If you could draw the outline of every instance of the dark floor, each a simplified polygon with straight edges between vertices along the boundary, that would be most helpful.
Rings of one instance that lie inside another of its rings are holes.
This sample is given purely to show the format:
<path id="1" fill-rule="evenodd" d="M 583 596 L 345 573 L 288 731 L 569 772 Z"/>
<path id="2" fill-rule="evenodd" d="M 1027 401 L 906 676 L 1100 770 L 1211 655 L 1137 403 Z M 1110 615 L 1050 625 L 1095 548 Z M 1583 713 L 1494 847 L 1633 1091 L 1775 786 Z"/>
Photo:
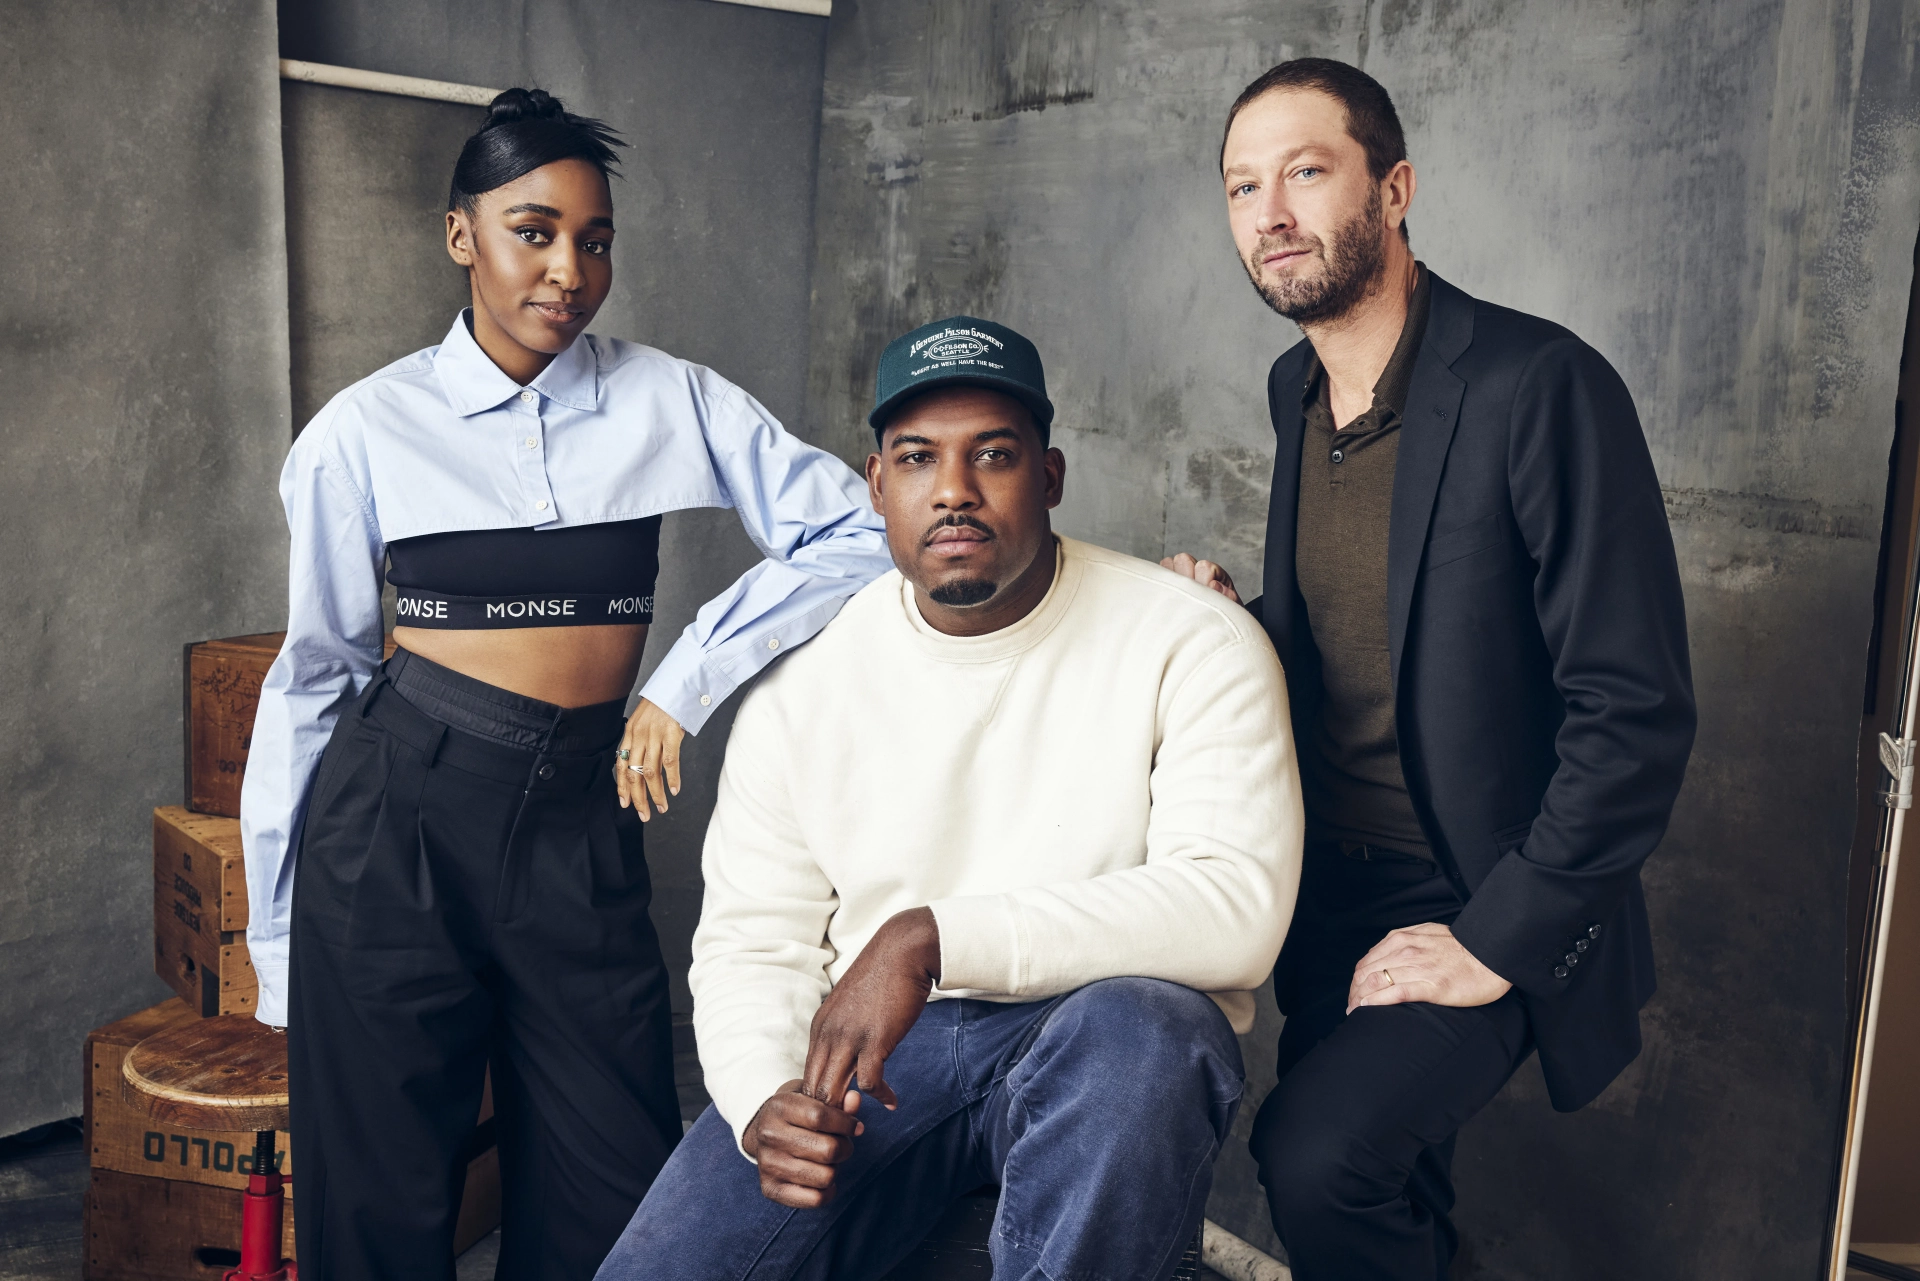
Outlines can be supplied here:
<path id="1" fill-rule="evenodd" d="M 0 1140 L 0 1281 L 75 1281 L 80 1276 L 82 1255 L 82 1205 L 88 1176 L 86 1156 L 82 1143 L 78 1117 Z"/>

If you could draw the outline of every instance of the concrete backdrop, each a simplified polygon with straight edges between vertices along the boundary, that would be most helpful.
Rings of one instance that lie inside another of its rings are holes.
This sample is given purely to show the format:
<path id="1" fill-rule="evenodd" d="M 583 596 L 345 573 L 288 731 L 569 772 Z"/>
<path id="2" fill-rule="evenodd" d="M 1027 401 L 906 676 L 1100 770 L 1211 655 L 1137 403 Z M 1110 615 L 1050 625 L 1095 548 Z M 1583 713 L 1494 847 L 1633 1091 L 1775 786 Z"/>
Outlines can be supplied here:
<path id="1" fill-rule="evenodd" d="M 784 423 L 798 422 L 804 389 L 814 160 L 827 23 L 815 17 L 693 0 L 281 0 L 281 56 L 497 88 L 545 87 L 573 111 L 606 119 L 632 143 L 613 191 L 618 234 L 614 291 L 592 327 L 597 333 L 639 341 L 712 367 L 759 399 Z M 462 284 L 441 247 L 440 217 L 459 146 L 481 112 L 324 88 L 289 114 L 289 192 L 302 182 L 340 208 L 328 219 L 295 218 L 294 231 L 313 230 L 308 249 L 295 242 L 296 317 L 295 354 L 311 351 L 316 373 L 304 379 L 296 362 L 295 393 L 315 405 L 349 381 L 443 335 L 453 315 L 429 321 L 422 300 L 458 307 Z M 699 852 L 732 712 L 730 704 L 687 749 L 682 799 L 647 828 L 656 917 L 673 975 L 675 1011 L 691 1011 L 685 976 L 700 899 Z M 664 526 L 655 622 L 643 673 L 650 672 L 702 603 L 759 557 L 731 512 L 704 509 L 670 515 Z M 351 317 L 357 291 L 398 294 L 410 309 L 392 322 Z M 363 234 L 416 237 L 404 245 L 353 248 Z M 418 171 L 404 177 L 372 172 L 403 153 Z M 378 210 L 371 233 L 360 231 L 349 209 Z"/>
<path id="2" fill-rule="evenodd" d="M 1647 871 L 1663 987 L 1646 1014 L 1647 1052 L 1595 1106 L 1570 1117 L 1551 1113 L 1534 1065 L 1462 1136 L 1458 1160 L 1466 1254 L 1456 1275 L 1495 1278 L 1811 1278 L 1822 1254 L 1846 1069 L 1845 900 L 1856 747 L 1900 344 L 1920 212 L 1914 0 L 1653 0 L 1186 0 L 840 0 L 831 19 L 819 167 L 807 430 L 852 460 L 870 447 L 860 421 L 879 347 L 905 328 L 959 309 L 1006 321 L 1036 338 L 1048 363 L 1069 470 L 1061 530 L 1149 558 L 1185 548 L 1223 560 L 1241 582 L 1258 582 L 1272 443 L 1263 397 L 1266 366 L 1299 335 L 1257 301 L 1231 251 L 1216 168 L 1220 126 L 1236 91 L 1276 60 L 1315 53 L 1364 65 L 1396 95 L 1422 185 L 1409 222 L 1423 260 L 1471 293 L 1565 322 L 1612 359 L 1636 395 L 1668 499 L 1689 600 L 1702 733 L 1671 834 Z M 1224 1154 L 1211 1213 L 1250 1240 L 1275 1246 L 1243 1149 Z M 1253 1081 L 1240 1132 L 1271 1081 L 1273 1012 L 1246 1045 Z"/>
<path id="3" fill-rule="evenodd" d="M 281 91 L 286 198 L 291 401 L 296 434 L 339 390 L 408 353 L 440 342 L 470 297 L 466 273 L 448 257 L 441 234 L 454 156 L 484 118 L 483 109 L 457 104 L 284 80 Z"/>
<path id="4" fill-rule="evenodd" d="M 153 974 L 151 807 L 180 802 L 184 642 L 265 629 L 284 616 L 284 528 L 271 495 L 288 440 L 287 339 L 275 21 L 269 0 L 176 0 L 164 6 L 69 0 L 8 5 L 0 58 L 0 166 L 10 175 L 17 246 L 0 267 L 0 528 L 6 559 L 0 612 L 0 794 L 8 830 L 0 920 L 0 1135 L 81 1111 L 80 1047 L 88 1030 L 168 994 Z"/>

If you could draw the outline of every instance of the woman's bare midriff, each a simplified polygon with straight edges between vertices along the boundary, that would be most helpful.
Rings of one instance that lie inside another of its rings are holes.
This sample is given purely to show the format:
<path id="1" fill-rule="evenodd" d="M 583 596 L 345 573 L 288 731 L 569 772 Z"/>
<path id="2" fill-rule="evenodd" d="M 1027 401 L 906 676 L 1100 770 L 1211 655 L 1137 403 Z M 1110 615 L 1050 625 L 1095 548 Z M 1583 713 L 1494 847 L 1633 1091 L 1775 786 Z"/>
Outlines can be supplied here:
<path id="1" fill-rule="evenodd" d="M 649 628 L 644 624 L 457 631 L 396 626 L 395 643 L 413 653 L 479 681 L 528 697 L 568 708 L 625 699 L 633 689 Z"/>

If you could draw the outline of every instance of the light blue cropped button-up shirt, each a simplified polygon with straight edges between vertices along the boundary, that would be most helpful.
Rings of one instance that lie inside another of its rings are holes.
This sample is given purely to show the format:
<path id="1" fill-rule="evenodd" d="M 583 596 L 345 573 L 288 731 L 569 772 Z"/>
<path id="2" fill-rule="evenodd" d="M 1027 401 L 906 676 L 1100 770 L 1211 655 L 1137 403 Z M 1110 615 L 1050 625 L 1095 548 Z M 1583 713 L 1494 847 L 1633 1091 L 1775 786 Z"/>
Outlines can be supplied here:
<path id="1" fill-rule="evenodd" d="M 385 546 L 395 540 L 447 531 L 526 527 L 552 529 L 639 518 L 694 507 L 733 508 L 766 559 L 703 607 L 646 683 L 641 694 L 696 733 L 718 704 L 787 648 L 813 637 L 857 590 L 892 566 L 881 525 L 860 479 L 834 457 L 793 438 L 758 402 L 709 370 L 635 343 L 583 335 L 523 389 L 478 347 L 463 313 L 442 343 L 389 366 L 336 395 L 297 439 L 282 473 L 281 490 L 291 534 L 288 636 L 264 683 L 243 786 L 241 821 L 249 895 L 248 943 L 259 982 L 258 1018 L 284 1025 L 293 858 L 312 778 L 340 712 L 371 681 L 382 659 Z"/>

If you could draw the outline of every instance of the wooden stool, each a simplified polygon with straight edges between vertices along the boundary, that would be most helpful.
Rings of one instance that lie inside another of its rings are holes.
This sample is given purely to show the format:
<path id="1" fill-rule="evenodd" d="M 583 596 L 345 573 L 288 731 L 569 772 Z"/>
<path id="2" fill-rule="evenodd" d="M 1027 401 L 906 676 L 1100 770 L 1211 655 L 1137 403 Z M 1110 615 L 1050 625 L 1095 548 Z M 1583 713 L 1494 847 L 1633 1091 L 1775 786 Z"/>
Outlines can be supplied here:
<path id="1" fill-rule="evenodd" d="M 257 1132 L 251 1170 L 244 1195 L 240 1267 L 225 1272 L 223 1281 L 297 1281 L 295 1263 L 278 1257 L 283 1225 L 285 1177 L 275 1170 L 275 1132 L 289 1126 L 288 1061 L 285 1034 L 247 1015 L 235 1014 L 197 1020 L 141 1040 L 124 1058 L 122 1096 L 161 1122 L 192 1130 Z"/>

